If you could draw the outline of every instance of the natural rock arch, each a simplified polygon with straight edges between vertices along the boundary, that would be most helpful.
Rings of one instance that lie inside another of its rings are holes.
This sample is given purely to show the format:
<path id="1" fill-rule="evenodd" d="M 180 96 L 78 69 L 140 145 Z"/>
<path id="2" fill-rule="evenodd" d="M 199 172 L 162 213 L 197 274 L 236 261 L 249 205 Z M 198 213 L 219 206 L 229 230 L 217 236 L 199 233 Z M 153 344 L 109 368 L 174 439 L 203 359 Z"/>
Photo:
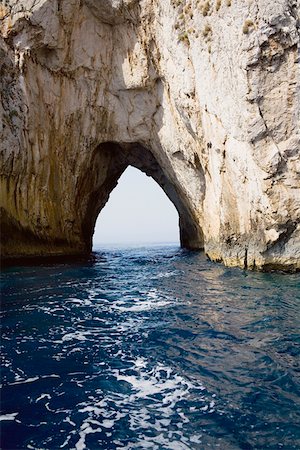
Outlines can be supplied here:
<path id="1" fill-rule="evenodd" d="M 81 165 L 79 175 L 69 181 L 74 193 L 70 196 L 71 189 L 68 185 L 64 191 L 57 168 L 57 176 L 50 174 L 48 182 L 51 187 L 51 196 L 46 203 L 51 207 L 54 203 L 54 211 L 57 215 L 51 217 L 48 209 L 47 222 L 47 227 L 38 224 L 33 232 L 16 221 L 2 209 L 2 235 L 4 256 L 12 258 L 23 256 L 53 256 L 89 255 L 92 249 L 92 240 L 97 217 L 108 200 L 110 194 L 117 184 L 120 177 L 129 165 L 135 167 L 154 179 L 163 190 L 177 210 L 179 218 L 180 242 L 182 247 L 193 249 L 204 249 L 203 233 L 191 199 L 173 171 L 172 166 L 165 164 L 164 169 L 152 152 L 140 143 L 120 143 L 109 141 L 100 144 L 86 154 Z M 197 161 L 197 167 L 193 167 L 194 175 L 197 179 L 202 176 L 202 185 L 206 186 L 202 166 Z M 65 204 L 66 209 L 61 209 L 60 204 Z"/>
<path id="2" fill-rule="evenodd" d="M 82 234 L 87 250 L 91 252 L 92 244 L 92 239 L 94 228 L 98 215 L 108 200 L 109 195 L 117 183 L 119 178 L 129 165 L 135 167 L 154 179 L 163 190 L 167 196 L 174 205 L 179 215 L 179 220 L 180 242 L 182 247 L 193 249 L 204 249 L 204 243 L 203 232 L 193 211 L 193 208 L 180 185 L 175 186 L 165 173 L 151 151 L 138 143 L 127 144 L 123 144 L 112 142 L 106 142 L 101 144 L 95 149 L 92 163 L 88 168 L 89 177 L 83 176 L 82 184 L 79 189 L 81 192 L 79 201 L 82 201 L 82 195 L 87 198 L 85 211 L 83 212 L 82 229 Z M 107 164 L 107 177 L 102 182 L 97 181 L 97 172 L 103 169 L 103 164 Z"/>
<path id="3" fill-rule="evenodd" d="M 8 0 L 0 8 L 0 89 L 1 229 L 2 245 L 1 256 L 5 258 L 34 255 L 86 254 L 91 247 L 91 235 L 97 213 L 105 203 L 119 176 L 128 164 L 135 165 L 158 181 L 179 212 L 182 245 L 204 249 L 212 260 L 248 268 L 300 270 L 300 246 L 299 111 L 298 10 L 294 0 L 276 0 L 276 15 L 272 3 L 266 0 L 224 2 L 216 9 L 212 1 L 207 12 L 192 0 L 187 0 L 185 7 L 179 2 L 160 0 L 100 0 Z"/>

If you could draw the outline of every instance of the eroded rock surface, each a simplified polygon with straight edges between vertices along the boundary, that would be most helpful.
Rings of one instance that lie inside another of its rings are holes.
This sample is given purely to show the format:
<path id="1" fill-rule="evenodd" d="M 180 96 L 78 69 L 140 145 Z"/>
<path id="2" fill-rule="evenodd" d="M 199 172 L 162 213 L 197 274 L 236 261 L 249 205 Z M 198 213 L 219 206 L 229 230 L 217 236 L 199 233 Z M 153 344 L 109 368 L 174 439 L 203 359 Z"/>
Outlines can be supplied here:
<path id="1" fill-rule="evenodd" d="M 135 166 L 155 178 L 179 211 L 182 245 L 194 248 L 203 248 L 212 260 L 249 268 L 281 268 L 291 270 L 300 269 L 300 227 L 299 44 L 299 6 L 294 0 L 141 0 L 11 0 L 0 3 L 1 29 L 1 163 L 2 257 L 89 253 L 95 220 L 128 163 Z"/>

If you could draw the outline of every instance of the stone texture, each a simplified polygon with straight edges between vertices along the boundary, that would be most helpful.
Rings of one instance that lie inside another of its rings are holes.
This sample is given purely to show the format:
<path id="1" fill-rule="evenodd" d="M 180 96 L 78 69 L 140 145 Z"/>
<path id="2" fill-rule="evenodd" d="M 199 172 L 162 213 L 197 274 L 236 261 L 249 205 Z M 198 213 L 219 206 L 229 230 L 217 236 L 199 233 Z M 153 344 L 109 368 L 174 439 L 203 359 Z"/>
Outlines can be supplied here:
<path id="1" fill-rule="evenodd" d="M 179 214 L 182 245 L 193 248 L 204 248 L 210 259 L 230 265 L 252 268 L 296 270 L 300 268 L 300 233 L 299 40 L 299 4 L 292 0 L 191 0 L 7 0 L 0 5 L 1 31 L 0 58 L 1 88 L 1 189 L 2 257 L 38 255 L 81 254 L 90 252 L 95 220 L 128 163 L 141 169 L 157 181 L 177 208 Z"/>

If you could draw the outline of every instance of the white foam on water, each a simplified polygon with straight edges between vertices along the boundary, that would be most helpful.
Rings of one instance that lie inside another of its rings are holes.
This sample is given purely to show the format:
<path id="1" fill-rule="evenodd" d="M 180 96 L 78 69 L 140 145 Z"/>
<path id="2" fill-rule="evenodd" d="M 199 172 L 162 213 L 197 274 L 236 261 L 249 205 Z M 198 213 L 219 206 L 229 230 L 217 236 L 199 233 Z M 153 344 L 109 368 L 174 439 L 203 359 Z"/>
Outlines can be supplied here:
<path id="1" fill-rule="evenodd" d="M 190 437 L 190 441 L 193 443 L 201 443 L 201 440 L 202 434 L 198 435 L 194 435 Z"/>
<path id="2" fill-rule="evenodd" d="M 181 274 L 180 273 L 179 271 L 173 270 L 175 271 L 159 272 L 155 277 L 154 275 L 153 279 L 158 278 L 167 278 Z"/>
<path id="3" fill-rule="evenodd" d="M 200 442 L 200 435 L 189 435 L 185 429 L 186 425 L 190 422 L 188 415 L 180 405 L 182 400 L 188 400 L 192 394 L 196 396 L 199 407 L 193 406 L 189 411 L 199 411 L 201 406 L 205 403 L 205 411 L 214 406 L 214 401 L 205 397 L 202 392 L 205 388 L 198 380 L 193 382 L 178 374 L 170 367 L 159 363 L 151 367 L 150 362 L 144 357 L 133 358 L 131 367 L 124 369 L 112 369 L 109 373 L 114 376 L 117 382 L 126 382 L 131 388 L 126 393 L 97 390 L 93 392 L 102 397 L 99 401 L 94 397 L 89 399 L 91 403 L 83 402 L 78 412 L 87 415 L 83 421 L 76 450 L 84 449 L 86 435 L 85 430 L 92 432 L 89 428 L 93 423 L 104 431 L 114 429 L 120 420 L 125 419 L 125 423 L 121 422 L 118 427 L 126 426 L 133 432 L 137 440 L 126 445 L 118 440 L 113 440 L 114 444 L 120 449 L 149 448 L 165 448 L 177 450 L 192 449 L 194 445 Z M 176 428 L 170 430 L 170 426 L 173 421 Z M 201 394 L 197 394 L 200 390 Z"/>
<path id="4" fill-rule="evenodd" d="M 77 352 L 81 352 L 83 350 L 81 348 L 77 347 L 76 347 L 72 349 L 67 353 L 70 354 Z"/>
<path id="5" fill-rule="evenodd" d="M 42 395 L 36 399 L 36 403 L 42 399 L 47 398 L 47 399 L 51 399 L 51 396 L 49 394 L 45 393 L 44 394 L 40 394 Z"/>
<path id="6" fill-rule="evenodd" d="M 26 379 L 22 379 L 15 382 L 9 383 L 6 384 L 10 385 L 16 385 L 20 384 L 31 383 L 37 381 L 41 377 L 37 376 L 35 377 L 34 377 Z"/>
<path id="7" fill-rule="evenodd" d="M 89 424 L 93 424 L 99 426 L 103 425 L 99 422 L 100 421 L 94 420 L 89 418 L 88 421 Z"/>
<path id="8" fill-rule="evenodd" d="M 189 421 L 189 420 L 185 415 L 183 412 L 178 412 L 178 413 L 181 418 L 183 422 L 184 423 L 188 423 Z"/>
<path id="9" fill-rule="evenodd" d="M 173 450 L 192 450 L 192 447 L 188 445 L 188 440 L 182 436 L 178 439 L 171 440 L 163 434 L 158 435 L 153 437 L 143 436 L 143 438 L 138 439 L 138 441 L 134 443 L 130 443 L 126 446 L 117 447 L 118 450 L 129 450 L 137 448 L 137 449 L 141 449 L 141 448 L 145 449 L 158 450 L 162 448 Z M 187 442 L 183 442 L 185 439 Z"/>
<path id="10" fill-rule="evenodd" d="M 96 316 L 97 317 L 93 317 L 93 320 L 96 321 L 101 322 L 107 324 L 107 320 L 104 319 Z"/>
<path id="11" fill-rule="evenodd" d="M 14 421 L 16 417 L 19 413 L 17 411 L 16 413 L 12 413 L 1 415 L 0 416 L 0 421 Z"/>
<path id="12" fill-rule="evenodd" d="M 112 428 L 113 428 L 115 421 L 113 420 L 105 419 L 100 425 L 104 426 L 103 427 L 107 429 Z"/>
<path id="13" fill-rule="evenodd" d="M 71 438 L 71 435 L 69 435 L 64 442 L 60 447 L 61 448 L 65 447 L 69 442 Z"/>
<path id="14" fill-rule="evenodd" d="M 129 318 L 125 321 L 121 323 L 116 323 L 116 325 L 114 327 L 115 331 L 119 333 L 120 334 L 125 334 L 134 330 L 136 331 L 142 326 L 143 322 L 141 319 L 137 319 L 132 317 L 127 317 Z M 113 309 L 115 309 L 114 306 Z"/>
<path id="15" fill-rule="evenodd" d="M 28 427 L 32 427 L 35 428 L 39 427 L 43 425 L 48 425 L 48 423 L 46 422 L 41 422 L 37 424 L 28 424 Z M 21 423 L 21 422 L 16 419 L 16 422 Z"/>
<path id="16" fill-rule="evenodd" d="M 55 410 L 53 410 L 49 407 L 49 403 L 48 401 L 45 405 L 45 408 L 50 412 L 55 412 Z"/>
<path id="17" fill-rule="evenodd" d="M 85 334 L 79 331 L 75 331 L 75 332 L 68 333 L 63 336 L 62 338 L 62 342 L 75 340 L 84 341 L 86 340 Z"/>
<path id="18" fill-rule="evenodd" d="M 137 358 L 134 362 L 135 369 L 136 368 L 146 368 L 147 366 L 147 360 L 143 357 L 137 357 Z"/>
<path id="19" fill-rule="evenodd" d="M 47 375 L 42 375 L 41 378 L 59 378 L 61 377 L 57 374 L 51 374 Z"/>
<path id="20" fill-rule="evenodd" d="M 65 303 L 80 304 L 82 304 L 82 299 L 74 298 L 68 298 L 69 299 L 65 300 Z"/>
<path id="21" fill-rule="evenodd" d="M 100 416 L 102 414 L 103 410 L 102 408 L 98 408 L 97 406 L 86 406 L 86 407 L 79 409 L 78 412 L 83 413 L 87 412 L 95 414 L 96 416 Z"/>
<path id="22" fill-rule="evenodd" d="M 76 444 L 75 445 L 76 450 L 84 450 L 86 447 L 87 449 L 85 441 L 87 435 L 95 433 L 100 432 L 103 430 L 100 428 L 93 429 L 90 425 L 90 423 L 89 421 L 85 421 L 81 427 L 81 431 L 79 433 L 80 438 Z"/>
<path id="23" fill-rule="evenodd" d="M 19 368 L 17 368 L 15 372 L 15 381 L 19 381 L 23 379 L 24 379 L 25 373 L 24 371 Z M 21 372 L 22 375 L 20 375 Z M 20 373 L 18 373 L 19 371 Z"/>
<path id="24" fill-rule="evenodd" d="M 157 366 L 152 374 L 148 376 L 147 372 L 142 372 L 138 375 L 122 375 L 117 369 L 113 371 L 113 373 L 118 381 L 125 381 L 130 384 L 131 384 L 133 389 L 136 393 L 131 395 L 134 398 L 146 398 L 155 394 L 162 393 L 166 391 L 173 391 L 167 395 L 169 396 L 163 398 L 163 403 L 169 403 L 175 398 L 177 402 L 188 390 L 188 383 L 183 380 L 183 378 L 177 375 L 171 379 L 160 379 L 159 373 L 161 370 L 168 369 L 163 366 Z M 176 389 L 177 386 L 182 384 L 181 389 Z"/>
<path id="25" fill-rule="evenodd" d="M 68 415 L 63 421 L 70 424 L 71 425 L 75 427 L 76 425 L 71 419 Z"/>
<path id="26" fill-rule="evenodd" d="M 147 292 L 145 298 L 142 294 L 140 298 L 134 298 L 130 297 L 117 301 L 111 305 L 111 309 L 115 309 L 121 312 L 139 312 L 148 311 L 153 309 L 162 308 L 170 305 L 174 303 L 175 299 L 162 294 L 157 291 L 158 290 L 154 288 Z"/>
<path id="27" fill-rule="evenodd" d="M 126 308 L 127 311 L 136 312 L 140 312 L 150 310 L 154 308 L 161 308 L 167 306 L 171 303 L 170 301 L 166 300 L 155 301 L 155 303 L 151 300 L 149 299 L 132 306 Z"/>

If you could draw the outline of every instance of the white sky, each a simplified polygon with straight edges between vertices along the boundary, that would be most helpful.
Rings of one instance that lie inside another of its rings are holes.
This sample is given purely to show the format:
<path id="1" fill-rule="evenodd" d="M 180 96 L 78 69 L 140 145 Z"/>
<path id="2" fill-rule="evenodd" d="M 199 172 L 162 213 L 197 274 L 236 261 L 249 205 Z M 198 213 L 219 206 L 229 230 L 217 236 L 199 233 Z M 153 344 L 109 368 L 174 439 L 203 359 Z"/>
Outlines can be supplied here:
<path id="1" fill-rule="evenodd" d="M 94 245 L 109 243 L 144 243 L 179 242 L 179 237 L 178 214 L 174 206 L 160 187 L 152 178 L 148 177 L 140 171 L 132 167 L 128 167 L 119 180 L 118 184 L 112 192 L 106 205 L 99 215 L 97 221 L 93 241 Z"/>

